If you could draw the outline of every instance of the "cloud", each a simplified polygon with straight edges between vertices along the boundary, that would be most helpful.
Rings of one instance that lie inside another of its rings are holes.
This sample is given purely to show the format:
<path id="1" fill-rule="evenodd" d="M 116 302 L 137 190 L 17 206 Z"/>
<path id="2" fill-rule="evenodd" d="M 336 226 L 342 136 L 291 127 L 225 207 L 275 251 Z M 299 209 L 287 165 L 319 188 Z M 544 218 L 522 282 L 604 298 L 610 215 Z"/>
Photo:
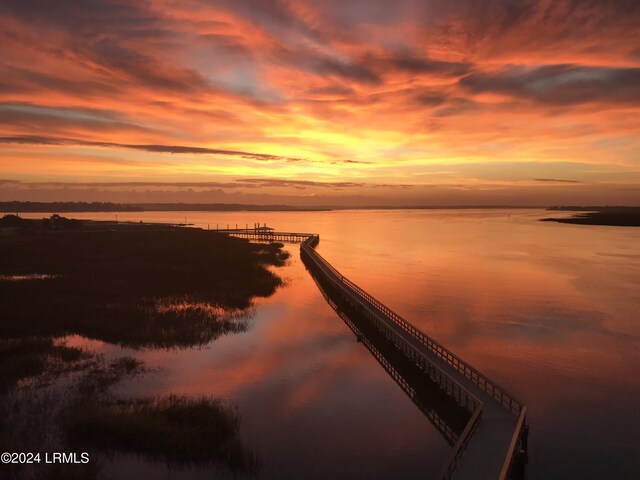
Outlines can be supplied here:
<path id="1" fill-rule="evenodd" d="M 223 182 L 209 181 L 182 182 L 162 181 L 157 181 L 77 182 L 55 181 L 28 182 L 10 179 L 0 179 L 0 184 L 12 188 L 35 188 L 50 187 L 54 188 L 111 189 L 131 188 L 136 189 L 142 188 L 197 189 L 210 189 L 214 188 L 225 189 L 231 189 L 246 188 L 250 189 L 265 188 L 293 188 L 299 190 L 310 188 L 335 189 L 351 188 L 356 189 L 365 187 L 380 188 L 399 188 L 404 189 L 417 186 L 409 184 L 388 184 L 344 181 L 336 182 L 311 181 L 279 178 L 239 178 L 232 181 Z"/>
<path id="2" fill-rule="evenodd" d="M 592 64 L 630 55 L 640 37 L 636 27 L 640 22 L 640 4 L 634 0 L 613 0 L 604 2 L 599 0 L 490 0 L 479 2 L 472 0 L 461 0 L 454 2 L 443 0 L 429 0 L 424 4 L 423 19 L 423 38 L 432 42 L 447 42 L 450 48 L 458 53 L 473 52 L 476 56 L 491 62 L 517 58 L 531 60 L 531 64 L 552 63 L 563 63 L 570 58 L 590 58 Z"/>
<path id="3" fill-rule="evenodd" d="M 382 81 L 379 75 L 371 69 L 364 65 L 356 63 L 352 63 L 331 58 L 323 58 L 313 62 L 313 67 L 316 72 L 322 74 L 334 75 L 345 79 L 371 85 L 378 85 Z"/>
<path id="4" fill-rule="evenodd" d="M 231 12 L 243 19 L 250 21 L 256 29 L 265 29 L 275 36 L 286 34 L 292 31 L 310 39 L 321 40 L 325 37 L 322 31 L 311 22 L 307 21 L 296 9 L 296 3 L 283 0 L 244 0 L 240 2 L 233 0 L 211 0 L 204 3 L 210 3 L 212 7 Z"/>
<path id="5" fill-rule="evenodd" d="M 0 185 L 9 186 L 15 186 L 20 184 L 23 182 L 17 181 L 19 180 L 7 179 L 0 179 Z"/>
<path id="6" fill-rule="evenodd" d="M 638 176 L 640 89 L 640 4 L 635 0 L 485 0 L 405 0 L 354 0 L 347 2 L 200 0 L 173 1 L 87 0 L 7 0 L 0 3 L 0 176 L 89 180 L 189 180 L 201 174 L 217 189 L 242 177 L 274 178 L 273 188 L 312 191 L 316 180 L 331 186 L 316 188 L 378 191 L 387 196 L 386 186 L 406 195 L 414 194 L 399 186 L 433 178 L 432 167 L 451 172 L 437 179 L 457 186 L 499 180 L 498 194 L 508 184 L 539 191 L 558 192 L 558 203 L 571 202 L 564 195 L 579 195 L 565 178 L 584 182 L 578 189 L 595 191 L 608 181 L 633 188 Z M 267 183 L 244 182 L 241 189 L 266 188 Z"/>
<path id="7" fill-rule="evenodd" d="M 447 99 L 447 96 L 441 93 L 437 92 L 425 92 L 415 94 L 414 98 L 415 102 L 421 105 L 430 107 L 434 107 L 442 105 Z"/>
<path id="8" fill-rule="evenodd" d="M 510 67 L 494 73 L 473 73 L 460 79 L 459 84 L 465 89 L 473 93 L 493 93 L 555 106 L 562 106 L 587 103 L 609 103 L 640 104 L 640 68 L 623 68 L 585 67 L 573 65 L 549 65 L 536 68 Z"/>
<path id="9" fill-rule="evenodd" d="M 125 181 L 117 182 L 70 182 L 54 181 L 32 182 L 26 182 L 14 180 L 4 180 L 0 179 L 0 184 L 5 184 L 20 188 L 48 187 L 67 188 L 140 188 L 152 187 L 175 188 L 237 188 L 241 186 L 245 187 L 250 185 L 237 182 L 209 182 L 205 181 L 199 182 L 174 182 L 168 181 L 164 182 L 142 181 L 137 181 L 129 182 Z"/>
<path id="10" fill-rule="evenodd" d="M 68 0 L 61 3 L 55 4 L 47 0 L 9 0 L 0 4 L 0 12 L 32 23 L 40 28 L 45 27 L 55 27 L 64 31 L 69 35 L 78 39 L 98 38 L 107 36 L 139 39 L 156 39 L 162 37 L 171 38 L 172 32 L 166 25 L 161 14 L 153 8 L 149 0 L 141 0 L 134 2 L 123 0 Z"/>
<path id="11" fill-rule="evenodd" d="M 313 49 L 295 46 L 291 47 L 282 45 L 273 50 L 272 54 L 277 61 L 284 63 L 298 69 L 318 75 L 329 76 L 336 78 L 361 84 L 374 86 L 382 83 L 382 78 L 369 65 L 356 59 L 346 58 L 338 58 L 318 51 Z"/>
<path id="12" fill-rule="evenodd" d="M 253 58 L 251 50 L 243 42 L 242 38 L 236 35 L 231 35 L 219 33 L 207 33 L 198 36 L 198 38 L 205 41 L 207 45 L 215 49 L 215 51 L 228 56 L 249 60 Z"/>
<path id="13" fill-rule="evenodd" d="M 78 146 L 112 148 L 116 148 L 138 150 L 156 153 L 182 154 L 193 155 L 220 155 L 240 157 L 248 159 L 270 161 L 284 160 L 290 162 L 306 161 L 301 158 L 289 157 L 267 154 L 230 150 L 201 147 L 174 145 L 130 144 L 107 142 L 86 141 L 77 139 L 40 136 L 15 136 L 13 137 L 0 137 L 0 143 L 11 144 L 26 144 L 60 146 Z"/>
<path id="14" fill-rule="evenodd" d="M 161 90 L 176 91 L 183 93 L 194 92 L 203 92 L 211 89 L 209 82 L 197 71 L 190 69 L 177 67 L 166 62 L 162 62 L 149 55 L 142 54 L 132 49 L 121 46 L 109 39 L 100 39 L 89 47 L 89 54 L 97 64 L 117 74 L 123 74 L 128 77 L 147 86 Z"/>
<path id="15" fill-rule="evenodd" d="M 65 78 L 56 73 L 51 72 L 37 71 L 31 68 L 16 67 L 8 68 L 0 66 L 0 90 L 6 94 L 32 94 L 44 91 L 54 91 L 63 92 L 70 95 L 79 96 L 114 95 L 119 91 L 120 87 L 104 79 L 70 78 Z"/>
<path id="16" fill-rule="evenodd" d="M 301 180 L 296 180 L 272 178 L 244 178 L 238 180 L 241 182 L 267 187 L 292 187 L 298 189 L 305 189 L 311 187 L 347 188 L 355 188 L 364 186 L 365 184 L 358 182 L 324 182 Z"/>
<path id="17" fill-rule="evenodd" d="M 125 121 L 118 112 L 113 111 L 87 108 L 50 108 L 27 104 L 6 104 L 0 103 L 0 126 L 5 125 L 13 128 L 20 127 L 32 131 L 40 131 L 45 130 L 51 132 L 65 130 L 88 130 L 96 132 L 123 131 L 138 133 L 150 131 L 146 127 Z"/>
<path id="18" fill-rule="evenodd" d="M 259 161 L 284 161 L 290 163 L 296 163 L 300 162 L 313 163 L 317 161 L 304 158 L 252 152 L 192 146 L 176 145 L 142 144 L 130 144 L 110 142 L 91 141 L 69 138 L 43 136 L 23 135 L 21 136 L 0 136 L 0 144 L 67 146 L 91 147 L 125 149 L 144 151 L 154 153 L 161 153 L 191 155 L 217 155 L 230 156 Z M 368 164 L 371 162 L 349 159 L 336 159 L 329 162 L 333 164 Z M 3 116 L 0 113 L 0 124 Z"/>
<path id="19" fill-rule="evenodd" d="M 580 181 L 576 180 L 560 179 L 540 178 L 534 178 L 533 180 L 537 182 L 561 183 L 567 183 L 572 184 L 583 183 Z"/>
<path id="20" fill-rule="evenodd" d="M 407 52 L 392 52 L 378 56 L 369 55 L 365 57 L 365 61 L 375 67 L 379 71 L 387 71 L 391 70 L 413 74 L 429 74 L 449 76 L 459 76 L 468 73 L 471 68 L 470 64 L 462 62 L 456 62 L 436 60 L 425 57 L 416 56 Z"/>
<path id="21" fill-rule="evenodd" d="M 354 89 L 347 86 L 341 85 L 328 85 L 326 86 L 309 89 L 304 92 L 305 95 L 316 96 L 326 96 L 347 97 L 355 94 L 356 93 Z"/>

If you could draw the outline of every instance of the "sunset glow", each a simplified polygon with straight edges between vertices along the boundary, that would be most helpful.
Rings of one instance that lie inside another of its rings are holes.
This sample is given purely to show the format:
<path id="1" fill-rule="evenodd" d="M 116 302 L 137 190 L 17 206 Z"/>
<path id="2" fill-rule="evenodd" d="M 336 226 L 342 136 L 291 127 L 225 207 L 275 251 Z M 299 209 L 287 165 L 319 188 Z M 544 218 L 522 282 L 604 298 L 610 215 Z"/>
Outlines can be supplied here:
<path id="1" fill-rule="evenodd" d="M 38 0 L 8 0 L 0 3 L 0 201 L 214 202 L 304 205 L 467 205 L 640 204 L 640 4 L 635 0 L 598 1 L 592 0 L 399 1 L 215 0 L 104 0 L 57 2 Z"/>

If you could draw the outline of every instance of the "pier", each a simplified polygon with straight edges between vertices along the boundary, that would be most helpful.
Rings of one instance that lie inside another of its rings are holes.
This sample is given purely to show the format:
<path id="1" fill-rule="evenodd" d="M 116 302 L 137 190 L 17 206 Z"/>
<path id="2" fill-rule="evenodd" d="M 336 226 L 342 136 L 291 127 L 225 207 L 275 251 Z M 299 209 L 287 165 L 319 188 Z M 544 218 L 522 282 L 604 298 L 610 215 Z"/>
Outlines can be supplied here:
<path id="1" fill-rule="evenodd" d="M 271 228 L 264 226 L 256 226 L 253 228 L 234 228 L 216 229 L 216 231 L 237 237 L 263 242 L 289 242 L 296 243 L 303 242 L 315 234 L 307 233 L 285 232 L 275 231 Z"/>
<path id="2" fill-rule="evenodd" d="M 263 228 L 226 230 L 231 235 L 263 241 L 300 241 L 301 258 L 327 300 L 358 338 L 437 428 L 453 448 L 450 456 L 444 463 L 442 470 L 434 479 L 481 480 L 506 480 L 522 471 L 527 460 L 528 426 L 526 422 L 527 407 L 510 393 L 432 338 L 418 329 L 339 272 L 314 249 L 320 240 L 317 234 L 278 232 Z M 411 384 L 401 373 L 401 368 L 389 360 L 390 356 L 382 351 L 394 349 L 422 374 L 423 381 L 434 384 L 459 407 L 466 422 L 461 430 L 455 427 L 456 422 L 449 419 L 435 408 L 436 402 L 424 402 L 424 397 L 418 395 L 415 380 Z M 384 337 L 390 346 L 381 349 L 379 338 L 377 345 L 370 337 Z M 365 324 L 354 322 L 353 312 L 369 321 Z"/>

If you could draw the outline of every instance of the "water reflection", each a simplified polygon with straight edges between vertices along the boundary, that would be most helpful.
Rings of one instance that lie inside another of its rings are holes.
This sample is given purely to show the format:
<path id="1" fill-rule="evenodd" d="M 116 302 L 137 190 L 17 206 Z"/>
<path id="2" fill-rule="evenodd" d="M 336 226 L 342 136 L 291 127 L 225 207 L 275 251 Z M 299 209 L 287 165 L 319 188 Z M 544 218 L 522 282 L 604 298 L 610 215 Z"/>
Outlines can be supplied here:
<path id="1" fill-rule="evenodd" d="M 550 213 L 538 210 L 482 210 L 412 211 L 272 212 L 164 212 L 131 213 L 132 218 L 153 221 L 188 221 L 200 226 L 262 222 L 283 230 L 317 232 L 322 236 L 319 252 L 346 276 L 528 403 L 530 428 L 528 479 L 579 478 L 637 478 L 640 467 L 640 375 L 640 322 L 640 229 L 570 225 L 536 222 Z M 219 339 L 207 348 L 176 353 L 150 351 L 144 354 L 150 364 L 165 367 L 164 373 L 126 388 L 143 392 L 207 394 L 224 396 L 237 402 L 244 420 L 241 433 L 267 463 L 265 477 L 296 477 L 297 471 L 354 478 L 411 478 L 438 466 L 449 446 L 368 353 L 326 303 L 299 263 L 293 246 L 291 264 L 280 271 L 290 279 L 271 299 L 258 301 L 251 331 Z"/>
<path id="2" fill-rule="evenodd" d="M 120 393 L 127 396 L 177 394 L 196 396 L 202 395 L 222 397 L 237 405 L 241 416 L 240 439 L 263 460 L 259 478 L 298 478 L 303 471 L 305 478 L 362 478 L 385 479 L 396 475 L 400 478 L 424 478 L 424 472 L 437 471 L 449 448 L 447 442 L 386 373 L 327 304 L 298 258 L 294 257 L 286 268 L 287 286 L 278 290 L 273 297 L 258 301 L 252 328 L 245 333 L 217 339 L 205 349 L 168 352 L 146 351 L 141 354 L 147 363 L 162 368 L 159 374 L 125 384 Z M 122 472 L 122 461 L 131 468 L 131 460 L 122 458 L 109 468 Z M 204 473 L 193 470 L 186 478 L 204 478 Z M 146 471 L 147 466 L 137 463 L 136 471 Z M 217 477 L 225 478 L 225 472 L 216 472 Z M 121 355 L 127 351 L 119 350 L 110 354 Z"/>
<path id="3" fill-rule="evenodd" d="M 356 336 L 358 342 L 362 342 L 394 381 L 402 388 L 405 393 L 433 424 L 450 446 L 454 446 L 470 417 L 470 413 L 464 408 L 456 403 L 453 398 L 413 362 L 406 357 L 393 343 L 372 325 L 370 321 L 355 308 L 345 301 L 340 294 L 330 284 L 314 274 L 311 266 L 307 265 L 310 275 L 314 276 L 316 284 L 331 306 Z"/>

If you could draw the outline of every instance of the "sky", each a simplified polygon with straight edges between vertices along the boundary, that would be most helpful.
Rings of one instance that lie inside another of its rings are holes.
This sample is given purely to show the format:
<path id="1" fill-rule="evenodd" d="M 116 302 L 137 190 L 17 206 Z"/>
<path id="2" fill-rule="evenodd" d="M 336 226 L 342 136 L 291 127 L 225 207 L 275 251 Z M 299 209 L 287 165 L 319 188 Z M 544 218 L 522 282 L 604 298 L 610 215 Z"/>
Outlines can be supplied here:
<path id="1" fill-rule="evenodd" d="M 636 0 L 189 0 L 1 0 L 0 5 L 0 200 L 237 203 L 319 206 L 516 205 L 640 205 L 640 3 Z"/>

